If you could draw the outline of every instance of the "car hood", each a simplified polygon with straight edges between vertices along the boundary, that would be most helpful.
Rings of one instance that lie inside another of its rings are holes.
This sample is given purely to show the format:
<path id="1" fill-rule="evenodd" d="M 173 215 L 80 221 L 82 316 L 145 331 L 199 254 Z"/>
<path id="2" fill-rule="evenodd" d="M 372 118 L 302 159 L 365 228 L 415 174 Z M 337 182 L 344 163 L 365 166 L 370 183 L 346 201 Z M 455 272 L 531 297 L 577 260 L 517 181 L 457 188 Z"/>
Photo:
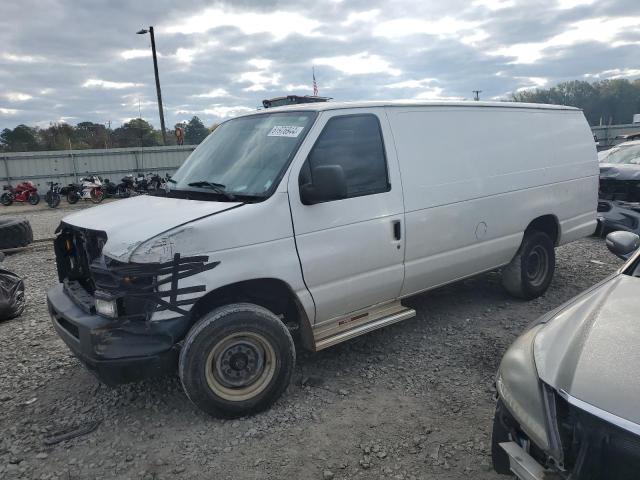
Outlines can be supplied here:
<path id="1" fill-rule="evenodd" d="M 637 407 L 637 400 L 640 396 L 640 378 L 637 373 L 640 369 L 640 320 L 638 316 L 640 289 L 640 278 L 622 274 L 616 276 L 581 297 L 559 313 L 545 325 L 537 335 L 534 342 L 535 361 L 539 376 L 546 383 L 558 390 L 563 390 L 573 397 L 632 422 L 640 425 L 640 411 Z"/>
<path id="2" fill-rule="evenodd" d="M 635 180 L 640 181 L 640 165 L 626 164 L 616 164 L 600 163 L 600 179 L 613 180 L 622 180 L 626 181 L 631 180 Z"/>
<path id="3" fill-rule="evenodd" d="M 108 237 L 103 249 L 104 254 L 121 261 L 128 261 L 131 254 L 141 243 L 171 229 L 191 222 L 235 207 L 242 204 L 235 202 L 220 202 L 188 200 L 144 195 L 112 202 L 92 208 L 86 209 L 63 218 L 63 222 L 70 225 L 86 229 L 104 231 Z"/>

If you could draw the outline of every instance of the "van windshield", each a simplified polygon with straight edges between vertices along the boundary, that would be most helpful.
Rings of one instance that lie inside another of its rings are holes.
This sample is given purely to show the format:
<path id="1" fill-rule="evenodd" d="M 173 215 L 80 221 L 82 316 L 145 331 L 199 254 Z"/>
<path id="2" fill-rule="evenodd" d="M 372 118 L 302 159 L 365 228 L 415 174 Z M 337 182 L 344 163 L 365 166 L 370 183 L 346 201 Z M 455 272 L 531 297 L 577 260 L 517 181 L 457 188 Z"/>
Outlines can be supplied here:
<path id="1" fill-rule="evenodd" d="M 315 118 L 315 112 L 288 112 L 284 113 L 261 114 L 236 118 L 223 123 L 196 148 L 174 175 L 169 186 L 171 192 L 176 191 L 207 193 L 215 196 L 217 200 L 234 200 L 237 196 L 240 201 L 245 197 L 263 198 L 267 197 L 280 179 Z"/>

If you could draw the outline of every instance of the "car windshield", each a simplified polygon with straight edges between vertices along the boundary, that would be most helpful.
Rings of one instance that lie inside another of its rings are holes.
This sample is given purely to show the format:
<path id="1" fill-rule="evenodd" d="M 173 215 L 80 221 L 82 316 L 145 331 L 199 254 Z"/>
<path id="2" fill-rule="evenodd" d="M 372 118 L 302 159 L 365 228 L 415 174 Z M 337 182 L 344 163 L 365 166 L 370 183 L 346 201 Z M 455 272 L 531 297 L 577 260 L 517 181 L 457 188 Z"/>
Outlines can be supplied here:
<path id="1" fill-rule="evenodd" d="M 232 119 L 220 125 L 186 160 L 172 178 L 169 190 L 206 192 L 216 196 L 216 199 L 231 200 L 237 197 L 266 197 L 281 177 L 316 116 L 314 112 L 290 112 L 282 113 L 260 114 Z"/>
<path id="2" fill-rule="evenodd" d="M 629 164 L 640 165 L 640 144 L 636 144 L 634 145 L 620 146 L 612 148 L 600 161 L 602 163 Z"/>

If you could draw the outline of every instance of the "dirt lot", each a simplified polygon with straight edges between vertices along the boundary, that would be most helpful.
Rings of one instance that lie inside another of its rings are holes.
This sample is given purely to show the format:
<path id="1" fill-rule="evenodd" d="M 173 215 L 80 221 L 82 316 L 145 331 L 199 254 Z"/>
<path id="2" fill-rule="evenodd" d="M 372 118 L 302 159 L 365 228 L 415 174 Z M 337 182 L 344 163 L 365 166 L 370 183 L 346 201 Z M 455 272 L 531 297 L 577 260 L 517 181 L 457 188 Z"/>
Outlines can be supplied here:
<path id="1" fill-rule="evenodd" d="M 188 402 L 176 378 L 165 378 L 113 388 L 103 386 L 80 365 L 54 333 L 46 311 L 45 290 L 56 282 L 54 255 L 50 248 L 15 255 L 5 259 L 4 266 L 26 277 L 28 308 L 22 317 L 0 325 L 0 478 L 76 479 L 95 478 L 158 479 L 162 478 L 271 479 L 387 478 L 392 479 L 498 479 L 490 467 L 490 432 L 494 403 L 493 377 L 503 352 L 527 323 L 605 277 L 621 263 L 605 249 L 602 239 L 589 238 L 558 249 L 558 265 L 554 282 L 545 297 L 528 303 L 511 299 L 501 288 L 498 273 L 491 273 L 409 299 L 406 303 L 417 309 L 417 317 L 313 355 L 300 353 L 293 384 L 273 409 L 250 418 L 228 421 L 207 417 Z M 51 236 L 60 218 L 70 211 L 41 209 L 25 210 L 38 238 Z M 43 444 L 44 437 L 100 419 L 101 425 L 93 433 L 49 447 Z"/>

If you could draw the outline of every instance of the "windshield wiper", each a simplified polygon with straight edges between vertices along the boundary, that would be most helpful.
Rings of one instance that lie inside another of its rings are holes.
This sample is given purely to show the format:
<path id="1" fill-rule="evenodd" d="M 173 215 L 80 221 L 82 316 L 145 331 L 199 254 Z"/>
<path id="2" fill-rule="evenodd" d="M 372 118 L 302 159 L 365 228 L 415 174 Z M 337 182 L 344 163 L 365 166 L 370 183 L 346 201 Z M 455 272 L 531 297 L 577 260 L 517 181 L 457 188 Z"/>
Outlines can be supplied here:
<path id="1" fill-rule="evenodd" d="M 167 180 L 166 181 L 170 183 L 174 183 L 173 184 L 177 183 L 177 181 L 171 178 L 167 178 Z"/>
<path id="2" fill-rule="evenodd" d="M 222 184 L 206 181 L 199 181 L 195 182 L 188 183 L 188 186 L 197 187 L 201 188 L 205 187 L 210 189 L 216 193 L 223 195 L 227 199 L 232 201 L 235 200 L 235 196 L 229 192 L 226 191 L 226 186 Z"/>

